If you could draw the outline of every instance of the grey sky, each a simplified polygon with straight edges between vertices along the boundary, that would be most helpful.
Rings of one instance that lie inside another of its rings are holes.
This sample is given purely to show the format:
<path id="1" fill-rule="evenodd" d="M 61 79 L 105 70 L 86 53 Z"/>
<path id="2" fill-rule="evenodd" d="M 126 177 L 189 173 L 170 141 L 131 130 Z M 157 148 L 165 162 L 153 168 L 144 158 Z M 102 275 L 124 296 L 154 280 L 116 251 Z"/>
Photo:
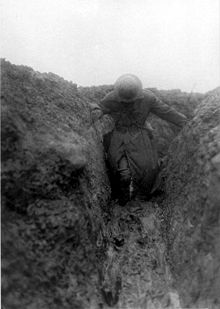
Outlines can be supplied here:
<path id="1" fill-rule="evenodd" d="M 107 84 L 112 84 L 119 75 L 126 73 L 132 73 L 138 75 L 142 80 L 145 87 L 156 87 L 160 89 L 170 89 L 177 88 L 188 91 L 192 90 L 203 92 L 214 88 L 220 84 L 220 44 L 219 21 L 219 0 L 89 0 L 1 0 L 2 19 L 1 24 L 1 56 L 13 63 L 28 65 L 41 72 L 53 72 L 80 85 L 85 86 Z"/>

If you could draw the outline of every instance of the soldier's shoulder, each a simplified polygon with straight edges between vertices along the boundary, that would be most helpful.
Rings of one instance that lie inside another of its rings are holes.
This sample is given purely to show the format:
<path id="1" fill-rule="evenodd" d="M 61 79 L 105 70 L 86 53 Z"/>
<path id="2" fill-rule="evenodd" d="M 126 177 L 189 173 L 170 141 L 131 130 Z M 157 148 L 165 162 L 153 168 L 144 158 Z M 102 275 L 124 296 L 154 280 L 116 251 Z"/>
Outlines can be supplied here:
<path id="1" fill-rule="evenodd" d="M 103 111 L 107 113 L 110 113 L 118 109 L 118 98 L 115 92 L 116 91 L 111 91 L 101 100 L 100 105 Z"/>
<path id="2" fill-rule="evenodd" d="M 155 94 L 150 90 L 148 89 L 144 89 L 143 92 L 144 98 L 148 99 L 153 98 L 155 98 Z"/>
<path id="3" fill-rule="evenodd" d="M 113 89 L 112 91 L 111 91 L 105 95 L 105 97 L 100 101 L 103 102 L 107 102 L 118 101 L 118 99 L 117 95 Z"/>

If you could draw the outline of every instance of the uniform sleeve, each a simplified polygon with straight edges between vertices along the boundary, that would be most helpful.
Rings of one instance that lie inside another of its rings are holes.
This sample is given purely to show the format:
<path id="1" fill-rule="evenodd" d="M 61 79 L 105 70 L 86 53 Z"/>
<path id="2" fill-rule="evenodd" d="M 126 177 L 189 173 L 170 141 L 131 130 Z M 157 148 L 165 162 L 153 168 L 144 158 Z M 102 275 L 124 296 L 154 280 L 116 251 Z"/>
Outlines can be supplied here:
<path id="1" fill-rule="evenodd" d="M 184 126 L 186 124 L 187 120 L 186 116 L 181 113 L 176 111 L 175 109 L 168 105 L 158 98 L 153 94 L 152 93 L 151 103 L 151 107 L 150 112 L 154 113 L 156 115 L 164 120 L 168 121 L 180 127 Z"/>
<path id="2" fill-rule="evenodd" d="M 101 109 L 103 114 L 111 114 L 112 111 L 111 106 L 111 101 L 109 101 L 108 96 L 107 94 L 104 98 L 104 99 L 101 100 L 99 104 L 100 108 Z"/>
<path id="3" fill-rule="evenodd" d="M 89 103 L 89 104 L 91 111 L 101 110 L 100 106 L 98 105 L 100 104 L 93 103 Z"/>
<path id="4" fill-rule="evenodd" d="M 98 105 L 99 109 L 101 110 L 103 114 L 111 114 L 118 110 L 117 104 L 118 106 L 117 101 L 114 91 L 113 91 L 109 93 L 100 101 L 100 103 Z"/>
<path id="5" fill-rule="evenodd" d="M 90 107 L 92 111 L 100 110 L 103 114 L 110 114 L 114 113 L 114 112 L 117 108 L 117 106 L 115 98 L 115 94 L 113 92 L 109 92 L 98 104 L 96 103 L 90 103 Z"/>

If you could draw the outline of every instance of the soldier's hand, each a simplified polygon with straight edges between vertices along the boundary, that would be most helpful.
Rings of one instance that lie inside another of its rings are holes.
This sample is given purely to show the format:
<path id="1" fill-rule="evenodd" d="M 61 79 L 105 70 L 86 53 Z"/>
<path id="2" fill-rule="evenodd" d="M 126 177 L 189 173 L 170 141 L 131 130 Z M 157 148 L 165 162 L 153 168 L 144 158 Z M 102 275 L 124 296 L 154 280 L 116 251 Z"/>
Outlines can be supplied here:
<path id="1" fill-rule="evenodd" d="M 91 114 L 92 120 L 95 122 L 101 118 L 102 116 L 102 111 L 98 109 L 96 109 L 92 111 Z"/>

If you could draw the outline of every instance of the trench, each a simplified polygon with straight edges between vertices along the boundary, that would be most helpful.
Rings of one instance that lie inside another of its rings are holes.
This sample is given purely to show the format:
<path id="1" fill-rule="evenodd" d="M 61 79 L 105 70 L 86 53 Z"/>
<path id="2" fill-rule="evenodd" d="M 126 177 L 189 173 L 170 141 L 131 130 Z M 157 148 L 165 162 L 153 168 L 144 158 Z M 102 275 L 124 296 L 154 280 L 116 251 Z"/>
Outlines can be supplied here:
<path id="1" fill-rule="evenodd" d="M 171 145 L 173 153 L 168 162 L 167 169 L 166 195 L 155 197 L 148 201 L 134 200 L 122 207 L 112 200 L 106 205 L 110 193 L 103 155 L 102 143 L 98 136 L 100 132 L 106 133 L 111 125 L 107 120 L 97 128 L 91 128 L 89 104 L 100 100 L 110 88 L 105 86 L 96 88 L 81 89 L 57 76 L 35 72 L 32 69 L 3 62 L 4 72 L 2 92 L 4 117 L 3 136 L 4 192 L 2 219 L 3 227 L 3 266 L 2 295 L 5 308 L 51 309 L 70 308 L 102 309 L 109 308 L 156 309 L 181 308 L 182 303 L 199 307 L 219 308 L 219 225 L 218 221 L 219 207 L 219 148 L 217 141 L 219 134 L 219 89 L 204 96 L 199 94 L 192 95 L 176 91 L 155 91 L 161 97 L 193 120 L 176 141 L 172 142 L 179 131 L 155 118 L 151 119 L 161 159 L 166 155 L 167 148 Z M 168 208 L 173 209 L 170 216 Z M 198 104 L 198 111 L 193 112 Z"/>
<path id="2" fill-rule="evenodd" d="M 161 207 L 161 196 L 158 198 L 153 198 L 149 201 L 132 200 L 122 207 L 112 201 L 109 206 L 109 212 L 105 219 L 105 228 L 100 234 L 97 243 L 100 247 L 105 246 L 105 259 L 101 267 L 99 267 L 99 288 L 102 301 L 101 308 L 107 308 L 111 307 L 120 309 L 124 308 L 149 309 L 181 308 L 178 294 L 174 287 L 167 257 L 167 252 L 165 243 L 166 225 L 167 220 L 165 212 Z"/>

